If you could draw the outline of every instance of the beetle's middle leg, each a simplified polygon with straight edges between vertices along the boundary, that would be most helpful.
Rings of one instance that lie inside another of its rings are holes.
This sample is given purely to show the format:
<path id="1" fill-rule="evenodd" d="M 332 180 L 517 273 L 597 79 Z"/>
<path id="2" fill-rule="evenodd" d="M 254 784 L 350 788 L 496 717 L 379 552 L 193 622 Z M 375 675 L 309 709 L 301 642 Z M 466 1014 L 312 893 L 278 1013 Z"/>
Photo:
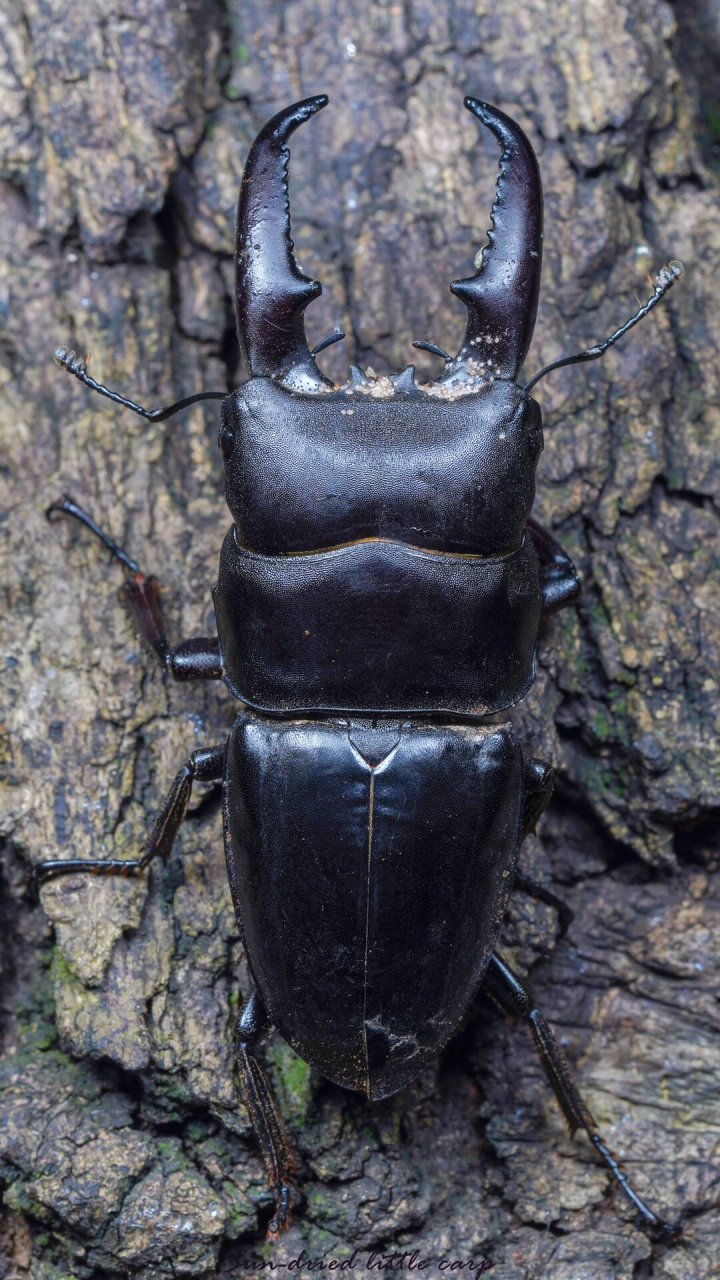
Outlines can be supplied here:
<path id="1" fill-rule="evenodd" d="M 553 772 L 552 767 L 534 756 L 525 765 L 525 787 L 520 832 L 520 843 L 529 834 L 534 831 L 537 823 L 549 803 L 553 790 Z M 515 876 L 513 889 L 532 897 L 554 908 L 558 915 L 560 926 L 560 936 L 564 936 L 574 918 L 572 910 L 554 893 L 532 878 L 517 870 Z"/>
<path id="2" fill-rule="evenodd" d="M 197 750 L 192 753 L 177 774 L 168 792 L 143 854 L 137 859 L 79 859 L 49 860 L 34 867 L 31 874 L 33 883 L 36 888 L 53 878 L 70 873 L 86 873 L 98 876 L 117 875 L 127 876 L 140 874 L 157 855 L 167 860 L 178 831 L 186 814 L 194 781 L 216 782 L 222 778 L 224 770 L 225 746 Z"/>
<path id="3" fill-rule="evenodd" d="M 131 612 L 144 640 L 170 674 L 177 680 L 202 679 L 220 679 L 223 673 L 218 637 L 195 637 L 171 647 L 168 642 L 165 625 L 160 606 L 158 579 L 144 573 L 136 561 L 97 524 L 93 518 L 71 498 L 66 495 L 47 509 L 48 518 L 58 515 L 69 515 L 87 527 L 112 553 L 129 575 L 119 592 L 121 600 Z"/>
<path id="4" fill-rule="evenodd" d="M 277 1241 L 280 1232 L 289 1228 L 293 1209 L 301 1197 L 293 1179 L 298 1170 L 298 1163 L 293 1151 L 273 1093 L 253 1048 L 271 1028 L 269 1017 L 257 990 L 253 990 L 238 1020 L 236 1031 L 237 1037 L 237 1053 L 243 1096 L 251 1122 L 258 1138 L 269 1184 L 275 1199 L 275 1212 L 267 1228 L 267 1239 Z"/>
<path id="5" fill-rule="evenodd" d="M 594 1121 L 576 1085 L 569 1062 L 544 1017 L 535 1004 L 532 994 L 496 952 L 492 957 L 483 982 L 483 987 L 505 1013 L 527 1022 L 542 1066 L 572 1133 L 581 1128 L 585 1130 L 606 1167 L 648 1227 L 664 1235 L 674 1234 L 678 1229 L 662 1220 L 645 1203 L 632 1185 L 627 1175 L 598 1132 Z"/>

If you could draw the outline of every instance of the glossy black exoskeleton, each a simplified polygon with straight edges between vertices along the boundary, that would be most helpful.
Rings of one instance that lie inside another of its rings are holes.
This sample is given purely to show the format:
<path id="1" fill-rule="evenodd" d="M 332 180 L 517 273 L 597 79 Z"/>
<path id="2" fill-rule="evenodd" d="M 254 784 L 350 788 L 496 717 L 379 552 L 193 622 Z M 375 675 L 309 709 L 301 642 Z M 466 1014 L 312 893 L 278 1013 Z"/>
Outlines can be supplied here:
<path id="1" fill-rule="evenodd" d="M 173 783 L 143 857 L 128 861 L 55 861 L 36 868 L 38 883 L 67 872 L 138 873 L 158 854 L 167 855 L 186 811 L 194 779 L 223 781 L 226 854 L 231 893 L 255 985 L 238 1025 L 238 1057 L 244 1098 L 259 1138 L 276 1202 L 270 1236 L 287 1227 L 296 1195 L 292 1151 L 254 1046 L 271 1024 L 318 1073 L 379 1099 L 408 1084 L 449 1041 L 481 986 L 508 1012 L 527 1021 L 551 1085 L 572 1129 L 582 1127 L 648 1226 L 664 1229 L 661 1220 L 643 1203 L 602 1141 L 573 1081 L 567 1061 L 531 996 L 494 949 L 512 886 L 556 902 L 517 871 L 518 847 L 547 803 L 551 789 L 550 767 L 526 755 L 505 713 L 527 693 L 542 616 L 576 599 L 580 583 L 569 557 L 530 516 L 543 440 L 540 408 L 528 392 L 548 368 L 522 387 L 516 381 L 532 336 L 541 274 L 542 194 L 536 157 L 520 127 L 499 110 L 469 97 L 465 104 L 501 144 L 500 172 L 488 241 L 478 273 L 451 286 L 468 311 L 467 331 L 458 355 L 446 359 L 440 378 L 418 386 L 412 366 L 389 378 L 352 370 L 347 384 L 335 387 L 320 371 L 306 341 L 303 314 L 321 286 L 301 273 L 292 254 L 287 195 L 288 137 L 328 101 L 317 96 L 283 110 L 264 127 L 250 151 L 240 194 L 237 234 L 237 322 L 251 377 L 222 400 L 220 438 L 232 524 L 223 545 L 214 599 L 219 635 L 168 646 L 155 583 L 68 497 L 50 509 L 78 517 L 109 546 L 130 574 L 122 591 L 146 639 L 175 678 L 223 679 L 242 706 L 226 744 L 192 754 Z M 156 422 L 204 396 L 151 412 L 93 381 L 73 352 L 60 351 L 56 359 L 86 385 Z M 655 305 L 681 272 L 673 262 L 659 274 L 651 300 L 605 342 L 550 367 L 598 357 Z"/>

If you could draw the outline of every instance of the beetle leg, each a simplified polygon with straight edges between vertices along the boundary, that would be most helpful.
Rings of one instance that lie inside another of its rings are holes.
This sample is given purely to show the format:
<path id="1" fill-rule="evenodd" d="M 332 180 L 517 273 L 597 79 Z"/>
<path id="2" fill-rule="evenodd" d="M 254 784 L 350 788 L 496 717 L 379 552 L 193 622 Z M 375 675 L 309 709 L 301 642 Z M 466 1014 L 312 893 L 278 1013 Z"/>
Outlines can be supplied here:
<path id="1" fill-rule="evenodd" d="M 603 1140 L 573 1078 L 571 1068 L 566 1056 L 541 1012 L 536 1008 L 532 994 L 497 953 L 492 956 L 482 985 L 503 1011 L 528 1023 L 541 1064 L 572 1133 L 581 1127 L 585 1130 L 606 1167 L 643 1220 L 646 1226 L 664 1236 L 676 1234 L 680 1226 L 666 1223 L 649 1208 L 637 1193 L 623 1169 Z"/>
<path id="2" fill-rule="evenodd" d="M 168 642 L 159 599 L 159 583 L 155 577 L 145 575 L 136 562 L 69 496 L 65 496 L 46 510 L 48 518 L 61 514 L 69 515 L 85 525 L 108 549 L 123 566 L 129 577 L 120 589 L 120 598 L 132 614 L 144 640 L 174 678 L 179 680 L 200 679 L 220 679 L 222 675 L 222 664 L 218 637 L 196 637 L 171 647 Z"/>
<path id="3" fill-rule="evenodd" d="M 268 1225 L 266 1240 L 277 1241 L 280 1233 L 289 1228 L 293 1209 L 300 1197 L 294 1179 L 298 1165 L 269 1083 L 254 1053 L 254 1045 L 267 1033 L 271 1025 L 267 1012 L 257 990 L 253 990 L 237 1023 L 237 1052 L 243 1098 L 259 1142 L 269 1184 L 275 1198 L 275 1212 Z"/>
<path id="4" fill-rule="evenodd" d="M 560 926 L 559 937 L 564 937 L 574 919 L 574 914 L 567 904 L 544 885 L 532 878 L 518 871 L 515 876 L 513 891 L 523 893 L 554 908 L 558 916 Z"/>
<path id="5" fill-rule="evenodd" d="M 533 757 L 525 764 L 524 795 L 520 834 L 520 842 L 536 828 L 537 822 L 547 807 L 553 791 L 553 768 L 540 759 Z M 543 885 L 517 870 L 512 890 L 522 892 L 553 907 L 558 914 L 560 925 L 560 937 L 564 936 L 574 918 L 573 912 L 564 902 Z"/>
<path id="6" fill-rule="evenodd" d="M 535 756 L 525 763 L 524 778 L 524 793 L 520 832 L 520 842 L 535 829 L 538 821 L 547 807 L 553 792 L 553 768 Z"/>
<path id="7" fill-rule="evenodd" d="M 33 868 L 31 874 L 33 885 L 37 888 L 49 880 L 65 874 L 86 873 L 94 875 L 137 875 L 143 871 L 158 854 L 165 860 L 169 856 L 177 833 L 186 813 L 194 781 L 216 781 L 223 776 L 224 768 L 225 746 L 194 751 L 177 774 L 167 795 L 143 854 L 138 859 L 80 859 L 52 860 L 41 863 Z"/>
<path id="8" fill-rule="evenodd" d="M 543 615 L 551 613 L 574 602 L 579 598 L 582 589 L 580 579 L 574 563 L 559 543 L 547 529 L 530 517 L 527 522 L 528 532 L 538 554 L 541 564 L 540 582 L 543 599 Z"/>

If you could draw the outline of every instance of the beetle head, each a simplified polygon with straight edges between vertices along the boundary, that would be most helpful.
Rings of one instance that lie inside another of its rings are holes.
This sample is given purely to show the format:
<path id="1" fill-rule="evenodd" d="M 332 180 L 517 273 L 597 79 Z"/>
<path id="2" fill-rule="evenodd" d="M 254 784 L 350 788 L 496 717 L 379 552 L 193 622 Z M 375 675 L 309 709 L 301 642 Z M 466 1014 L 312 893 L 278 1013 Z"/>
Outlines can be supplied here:
<path id="1" fill-rule="evenodd" d="M 326 394 L 333 386 L 319 370 L 306 340 L 303 310 L 321 291 L 321 284 L 305 276 L 296 264 L 291 240 L 287 174 L 289 155 L 287 141 L 296 128 L 328 103 L 323 94 L 297 103 L 276 114 L 262 129 L 250 150 L 243 178 L 238 206 L 236 300 L 238 333 L 253 377 L 271 377 L 291 391 Z M 518 125 L 500 110 L 468 96 L 464 106 L 493 132 L 502 148 L 499 173 L 486 248 L 475 276 L 453 282 L 450 289 L 464 302 L 468 317 L 465 337 L 457 355 L 448 361 L 445 372 L 429 388 L 437 394 L 468 394 L 496 378 L 515 381 L 532 338 L 539 291 L 542 247 L 542 191 L 537 161 L 527 138 Z"/>

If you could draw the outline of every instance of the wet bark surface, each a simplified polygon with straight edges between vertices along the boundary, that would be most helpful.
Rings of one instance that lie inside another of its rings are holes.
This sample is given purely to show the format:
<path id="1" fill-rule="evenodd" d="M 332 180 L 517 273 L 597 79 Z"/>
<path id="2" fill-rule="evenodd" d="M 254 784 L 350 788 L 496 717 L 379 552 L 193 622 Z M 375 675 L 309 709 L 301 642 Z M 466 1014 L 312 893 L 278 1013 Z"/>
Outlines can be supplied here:
<path id="1" fill-rule="evenodd" d="M 496 171 L 496 145 L 461 108 L 463 92 L 487 98 L 520 120 L 537 148 L 546 191 L 545 283 L 528 371 L 604 337 L 648 295 L 648 275 L 676 256 L 688 273 L 664 306 L 598 364 L 558 371 L 537 389 L 547 426 L 537 512 L 575 556 L 584 576 L 583 602 L 546 628 L 535 689 L 517 715 L 533 751 L 556 765 L 559 791 L 522 863 L 572 905 L 576 920 L 563 940 L 552 908 L 516 898 L 502 947 L 530 980 L 570 1057 L 599 1126 L 649 1201 L 671 1219 L 687 1209 L 683 1238 L 672 1246 L 650 1241 L 580 1135 L 571 1142 L 525 1033 L 480 1002 L 438 1065 L 399 1096 L 372 1106 L 314 1077 L 277 1037 L 263 1051 L 304 1166 L 305 1209 L 272 1256 L 279 1264 L 305 1254 L 328 1259 L 417 1249 L 435 1276 L 441 1260 L 491 1259 L 497 1280 L 700 1280 L 717 1275 L 718 1002 L 717 819 L 720 802 L 717 475 L 720 452 L 717 172 L 717 11 L 683 0 L 677 14 L 657 0 L 521 4 L 237 3 L 56 4 L 56 0 L 8 0 L 0 17 L 0 314 L 2 354 L 4 656 L 2 989 L 3 1053 L 0 1062 L 0 1175 L 5 1188 L 0 1255 L 5 1275 L 37 1280 L 261 1274 L 252 1259 L 271 1209 L 260 1160 L 233 1078 L 232 1024 L 248 983 L 227 889 L 218 810 L 210 796 L 185 825 L 171 860 L 138 880 L 58 879 L 33 903 L 25 881 L 30 865 L 51 857 L 134 856 L 174 772 L 193 749 L 222 742 L 235 712 L 222 688 L 172 685 L 141 647 L 116 596 L 123 572 L 79 527 L 45 522 L 44 507 L 68 490 L 160 579 L 171 639 L 212 632 L 211 589 L 226 523 L 214 406 L 153 426 L 93 396 L 51 364 L 57 344 L 92 353 L 92 374 L 151 407 L 203 389 L 226 390 L 240 379 L 231 303 L 234 208 L 243 163 L 256 129 L 282 104 L 327 91 L 332 105 L 297 136 L 290 173 L 296 249 L 304 268 L 325 283 L 307 318 L 312 342 L 340 326 L 348 338 L 321 358 L 330 375 L 343 379 L 350 358 L 383 372 L 407 364 L 413 337 L 457 349 L 464 319 L 446 284 L 468 273 L 488 222 Z M 423 376 L 439 372 L 434 358 L 417 355 Z"/>

